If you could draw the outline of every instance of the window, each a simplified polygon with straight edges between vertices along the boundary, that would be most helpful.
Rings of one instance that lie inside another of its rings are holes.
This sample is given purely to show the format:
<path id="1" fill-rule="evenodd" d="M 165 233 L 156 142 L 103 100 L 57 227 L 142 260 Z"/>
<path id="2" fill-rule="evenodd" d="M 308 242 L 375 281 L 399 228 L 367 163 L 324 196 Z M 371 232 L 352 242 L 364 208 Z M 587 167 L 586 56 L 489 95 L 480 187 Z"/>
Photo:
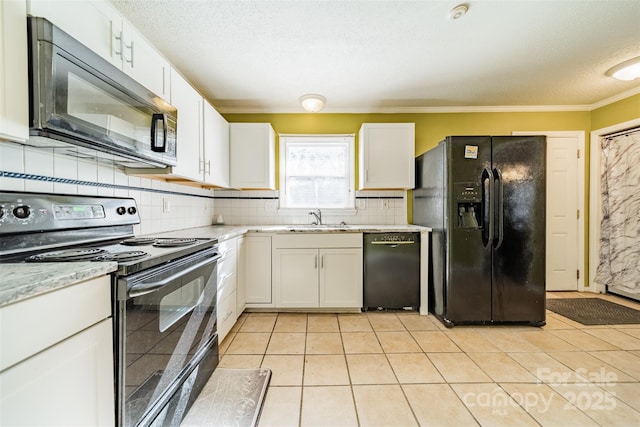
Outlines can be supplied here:
<path id="1" fill-rule="evenodd" d="M 311 208 L 330 209 L 354 209 L 354 135 L 280 135 L 280 207 L 286 209 L 307 209 Z"/>

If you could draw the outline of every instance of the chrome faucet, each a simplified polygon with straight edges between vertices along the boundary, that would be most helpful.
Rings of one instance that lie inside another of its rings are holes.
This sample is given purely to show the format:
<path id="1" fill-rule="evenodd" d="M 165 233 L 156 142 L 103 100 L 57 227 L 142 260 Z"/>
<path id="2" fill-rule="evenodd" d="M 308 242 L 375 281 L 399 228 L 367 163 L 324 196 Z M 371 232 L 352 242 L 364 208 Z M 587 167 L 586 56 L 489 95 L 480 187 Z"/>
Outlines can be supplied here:
<path id="1" fill-rule="evenodd" d="M 315 221 L 311 223 L 314 225 L 322 225 L 322 217 L 320 209 L 316 209 L 315 211 L 309 211 L 308 213 L 309 215 L 313 215 L 315 217 Z"/>

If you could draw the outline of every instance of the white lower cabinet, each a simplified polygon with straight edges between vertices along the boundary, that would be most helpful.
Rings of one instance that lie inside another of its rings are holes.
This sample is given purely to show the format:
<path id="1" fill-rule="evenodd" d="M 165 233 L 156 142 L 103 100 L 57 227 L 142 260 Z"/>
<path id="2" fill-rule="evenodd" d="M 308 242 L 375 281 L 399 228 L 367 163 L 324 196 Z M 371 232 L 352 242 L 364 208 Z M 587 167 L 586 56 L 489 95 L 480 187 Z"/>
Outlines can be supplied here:
<path id="1" fill-rule="evenodd" d="M 238 256 L 237 264 L 238 274 L 237 280 L 236 299 L 236 311 L 238 315 L 242 314 L 246 307 L 247 299 L 246 287 L 244 281 L 244 273 L 242 272 L 243 266 L 243 260 L 246 254 L 246 238 L 242 236 L 236 239 L 237 256 Z"/>
<path id="2" fill-rule="evenodd" d="M 241 284 L 244 288 L 246 299 L 246 307 L 251 308 L 273 307 L 272 290 L 271 256 L 272 254 L 272 236 L 261 233 L 248 233 L 245 238 L 240 254 L 239 277 Z"/>
<path id="3" fill-rule="evenodd" d="M 113 349 L 111 307 L 111 286 L 109 276 L 104 276 L 2 307 L 0 313 L 0 425 L 28 425 L 49 426 L 72 425 L 111 426 L 115 425 Z"/>
<path id="4" fill-rule="evenodd" d="M 349 248 L 341 249 L 337 248 L 335 249 L 323 249 L 319 251 L 320 261 L 319 303 L 320 307 L 332 307 L 337 308 L 352 307 L 361 308 L 363 304 L 363 267 L 362 248 Z"/>
<path id="5" fill-rule="evenodd" d="M 273 278 L 276 307 L 287 308 L 361 308 L 363 303 L 362 274 L 362 234 L 358 233 L 324 234 L 291 234 L 275 235 L 274 240 Z"/>
<path id="6" fill-rule="evenodd" d="M 237 271 L 238 263 L 236 239 L 231 239 L 223 242 L 218 245 L 218 249 L 222 256 L 217 265 L 217 329 L 219 342 L 222 342 L 235 323 L 239 314 L 237 311 Z"/>
<path id="7" fill-rule="evenodd" d="M 318 284 L 318 249 L 277 249 L 274 251 L 273 270 L 273 279 L 276 286 L 276 306 L 288 308 L 298 308 L 318 307 L 319 303 Z"/>

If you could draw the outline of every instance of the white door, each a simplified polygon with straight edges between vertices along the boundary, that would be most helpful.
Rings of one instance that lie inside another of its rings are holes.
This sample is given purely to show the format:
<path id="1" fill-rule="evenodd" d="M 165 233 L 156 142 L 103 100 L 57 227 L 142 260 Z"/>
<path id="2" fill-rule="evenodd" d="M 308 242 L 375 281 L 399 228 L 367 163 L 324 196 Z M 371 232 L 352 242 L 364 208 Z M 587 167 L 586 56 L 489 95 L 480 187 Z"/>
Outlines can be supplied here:
<path id="1" fill-rule="evenodd" d="M 583 219 L 581 204 L 584 178 L 580 176 L 582 157 L 579 152 L 584 152 L 584 135 L 580 132 L 514 132 L 515 135 L 527 135 L 539 134 L 547 136 L 547 176 L 546 189 L 547 193 L 546 220 L 546 290 L 551 291 L 578 291 L 583 280 L 582 275 L 580 257 L 584 257 L 584 252 L 580 245 L 582 235 L 580 229 Z"/>
<path id="2" fill-rule="evenodd" d="M 578 287 L 578 222 L 579 216 L 577 174 L 577 164 L 578 142 L 576 137 L 548 137 L 547 142 L 547 212 L 546 285 L 548 291 L 576 291 Z"/>

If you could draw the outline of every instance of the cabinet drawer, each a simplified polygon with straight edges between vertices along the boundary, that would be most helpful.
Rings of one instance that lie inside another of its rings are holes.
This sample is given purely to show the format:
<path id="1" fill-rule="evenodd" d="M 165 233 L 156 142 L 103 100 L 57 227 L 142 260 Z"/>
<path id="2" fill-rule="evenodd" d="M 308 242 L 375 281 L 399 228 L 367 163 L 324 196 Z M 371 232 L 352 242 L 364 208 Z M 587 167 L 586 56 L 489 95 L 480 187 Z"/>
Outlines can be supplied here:
<path id="1" fill-rule="evenodd" d="M 307 234 L 303 233 L 278 234 L 273 237 L 273 245 L 274 249 L 289 248 L 338 248 L 342 247 L 359 248 L 363 247 L 363 237 L 362 233 L 332 233 L 328 234 L 310 233 Z"/>
<path id="2" fill-rule="evenodd" d="M 219 303 L 218 302 L 217 313 L 219 343 L 223 340 L 234 325 L 237 318 L 236 311 L 236 291 L 234 290 L 218 299 Z"/>
<path id="3" fill-rule="evenodd" d="M 111 316 L 111 290 L 110 275 L 93 279 L 13 304 L 8 305 L 0 309 L 0 371 L 21 361 L 63 340 L 72 335 L 97 323 Z M 24 335 L 28 330 L 28 336 Z"/>

